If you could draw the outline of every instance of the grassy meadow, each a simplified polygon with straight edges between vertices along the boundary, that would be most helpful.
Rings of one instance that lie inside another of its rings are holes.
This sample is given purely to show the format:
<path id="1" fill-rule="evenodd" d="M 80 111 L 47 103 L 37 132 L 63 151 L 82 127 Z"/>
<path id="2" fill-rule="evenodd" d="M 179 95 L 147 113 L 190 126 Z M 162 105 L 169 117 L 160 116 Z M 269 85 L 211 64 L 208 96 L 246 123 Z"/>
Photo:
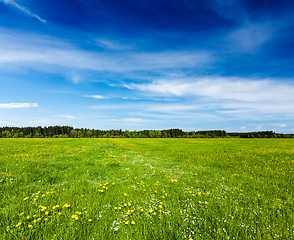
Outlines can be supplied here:
<path id="1" fill-rule="evenodd" d="M 285 139 L 0 139 L 0 239 L 143 239 L 294 239 L 294 141 Z"/>

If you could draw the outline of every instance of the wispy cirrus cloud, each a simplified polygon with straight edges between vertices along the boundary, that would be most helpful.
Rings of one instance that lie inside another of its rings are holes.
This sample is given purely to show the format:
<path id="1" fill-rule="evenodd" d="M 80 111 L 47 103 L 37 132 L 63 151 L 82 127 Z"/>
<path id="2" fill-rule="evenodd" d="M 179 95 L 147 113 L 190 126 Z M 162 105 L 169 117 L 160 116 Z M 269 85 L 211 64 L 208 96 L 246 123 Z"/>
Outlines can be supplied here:
<path id="1" fill-rule="evenodd" d="M 231 45 L 229 45 L 231 49 L 237 52 L 249 53 L 253 53 L 257 51 L 258 47 L 270 40 L 273 34 L 273 32 L 277 29 L 275 29 L 267 23 L 261 23 L 255 24 L 248 22 L 246 22 L 243 27 L 240 28 L 235 30 L 228 34 L 227 38 L 226 36 L 226 41 Z"/>
<path id="2" fill-rule="evenodd" d="M 147 123 L 152 122 L 156 122 L 156 120 L 152 120 L 152 121 L 148 119 L 136 118 L 125 118 L 123 119 L 109 119 L 106 121 L 115 122 L 120 122 L 128 126 L 143 126 Z"/>
<path id="3" fill-rule="evenodd" d="M 133 46 L 129 45 L 122 44 L 116 41 L 114 41 L 107 39 L 97 39 L 99 38 L 95 39 L 95 43 L 99 46 L 103 48 L 115 50 L 129 50 L 134 48 Z"/>
<path id="4" fill-rule="evenodd" d="M 106 121 L 111 121 L 118 122 L 116 121 L 121 122 L 126 122 L 139 123 L 146 122 L 150 122 L 150 121 L 149 119 L 135 118 L 126 118 L 122 119 L 109 119 Z"/>
<path id="5" fill-rule="evenodd" d="M 36 103 L 0 103 L 0 108 L 25 108 L 38 107 L 38 104 Z"/>
<path id="6" fill-rule="evenodd" d="M 193 50 L 189 51 L 183 50 L 179 50 L 155 52 L 124 52 L 126 51 L 108 53 L 96 51 L 83 50 L 65 41 L 59 39 L 38 35 L 26 35 L 21 33 L 9 32 L 6 35 L 4 31 L 0 35 L 0 63 L 4 69 L 13 64 L 14 70 L 21 67 L 42 71 L 64 72 L 65 75 L 72 71 L 76 72 L 79 71 L 79 75 L 71 74 L 74 82 L 78 83 L 82 80 L 81 75 L 81 71 L 110 72 L 115 72 L 124 73 L 132 71 L 161 71 L 164 69 L 179 68 L 193 68 L 198 69 L 202 67 L 213 60 L 213 56 L 207 52 L 199 50 Z"/>
<path id="7" fill-rule="evenodd" d="M 40 21 L 44 23 L 46 23 L 46 21 L 42 19 L 37 15 L 33 13 L 29 10 L 26 8 L 22 6 L 21 6 L 14 1 L 12 0 L 0 0 L 0 2 L 4 2 L 6 5 L 10 5 L 12 6 L 26 15 L 36 18 Z"/>
<path id="8" fill-rule="evenodd" d="M 289 125 L 282 123 L 277 123 L 273 125 L 281 128 L 287 127 Z"/>
<path id="9" fill-rule="evenodd" d="M 108 98 L 100 95 L 84 95 L 84 97 L 87 97 L 97 99 L 103 99 Z"/>
<path id="10" fill-rule="evenodd" d="M 223 116 L 230 119 L 244 119 L 248 120 L 277 119 L 282 118 L 290 119 L 294 117 L 294 94 L 294 85 L 291 81 L 286 82 L 272 79 L 270 80 L 254 80 L 238 78 L 217 78 L 202 78 L 175 80 L 170 81 L 164 80 L 155 81 L 151 83 L 141 84 L 134 83 L 125 85 L 127 88 L 142 92 L 149 96 L 159 96 L 178 97 L 188 100 L 189 104 L 155 105 L 149 110 L 164 112 L 175 111 L 205 112 L 207 110 L 211 111 L 218 116 Z"/>
<path id="11" fill-rule="evenodd" d="M 64 118 L 73 119 L 76 117 L 69 115 L 55 115 L 55 116 Z"/>
<path id="12" fill-rule="evenodd" d="M 281 82 L 274 80 L 254 80 L 239 78 L 229 78 L 212 77 L 208 78 L 201 78 L 174 80 L 170 81 L 166 80 L 160 80 L 145 84 L 130 83 L 123 86 L 129 89 L 135 89 L 156 95 L 175 96 L 185 97 L 186 96 L 198 96 L 207 97 L 215 99 L 228 99 L 248 102 L 269 101 L 275 100 L 281 102 L 281 101 L 294 102 L 294 98 L 293 94 L 294 90 L 294 84 Z"/>

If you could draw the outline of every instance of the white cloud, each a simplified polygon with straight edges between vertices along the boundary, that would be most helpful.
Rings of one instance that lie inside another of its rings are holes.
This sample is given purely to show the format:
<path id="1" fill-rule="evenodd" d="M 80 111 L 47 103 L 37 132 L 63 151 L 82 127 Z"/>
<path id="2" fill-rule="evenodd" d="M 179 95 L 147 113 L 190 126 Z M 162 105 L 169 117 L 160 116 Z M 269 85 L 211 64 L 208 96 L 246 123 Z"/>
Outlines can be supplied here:
<path id="1" fill-rule="evenodd" d="M 6 70 L 12 66 L 14 71 L 22 67 L 36 69 L 42 71 L 64 72 L 66 74 L 73 71 L 78 72 L 91 70 L 94 71 L 123 72 L 145 70 L 158 70 L 174 68 L 181 68 L 194 67 L 196 70 L 212 60 L 212 56 L 208 53 L 197 50 L 191 51 L 168 51 L 156 53 L 140 53 L 128 52 L 110 53 L 81 50 L 74 46 L 64 41 L 46 36 L 38 35 L 27 35 L 20 33 L 12 32 L 0 27 L 0 62 L 2 70 Z M 70 76 L 74 82 L 80 82 L 82 78 L 78 75 L 72 74 Z"/>
<path id="2" fill-rule="evenodd" d="M 255 130 L 261 130 L 262 126 L 260 125 L 256 127 Z"/>
<path id="3" fill-rule="evenodd" d="M 107 121 L 122 122 L 126 122 L 137 123 L 150 122 L 150 120 L 139 118 L 125 118 L 123 119 L 108 119 Z"/>
<path id="4" fill-rule="evenodd" d="M 14 1 L 12 0 L 0 0 L 0 2 L 4 2 L 6 5 L 10 5 L 17 9 L 23 13 L 29 16 L 36 18 L 41 21 L 41 22 L 46 23 L 46 21 L 42 19 L 37 15 L 31 12 L 26 8 L 22 6 L 21 6 Z"/>
<path id="5" fill-rule="evenodd" d="M 274 126 L 283 127 L 287 127 L 289 125 L 285 124 L 277 123 L 278 124 L 274 124 Z"/>
<path id="6" fill-rule="evenodd" d="M 235 51 L 248 53 L 252 53 L 256 51 L 260 45 L 264 44 L 265 43 L 271 38 L 274 31 L 274 27 L 273 29 L 268 23 L 260 24 L 255 24 L 247 22 L 246 22 L 244 26 L 232 32 L 228 35 L 226 39 L 229 43 L 229 47 L 233 49 Z"/>
<path id="7" fill-rule="evenodd" d="M 169 96 L 173 95 L 182 97 L 189 96 L 198 96 L 207 97 L 215 99 L 228 99 L 247 102 L 270 101 L 275 100 L 279 102 L 294 102 L 294 84 L 287 83 L 271 80 L 253 80 L 238 78 L 199 78 L 197 79 L 186 79 L 174 81 L 159 80 L 148 84 L 129 84 L 124 86 L 130 89 L 135 89 L 159 95 Z"/>
<path id="8" fill-rule="evenodd" d="M 151 122 L 155 122 L 157 121 L 153 120 L 152 121 L 148 119 L 136 118 L 126 118 L 122 119 L 109 119 L 106 121 L 115 122 L 119 122 L 124 125 L 129 126 L 143 126 L 147 123 Z"/>
<path id="9" fill-rule="evenodd" d="M 203 109 L 201 105 L 202 104 L 196 105 L 194 105 L 190 103 L 190 104 L 155 104 L 148 107 L 148 111 L 164 112 L 167 113 L 187 111 Z"/>
<path id="10" fill-rule="evenodd" d="M 244 130 L 248 127 L 247 126 L 244 126 L 240 127 L 240 130 Z"/>
<path id="11" fill-rule="evenodd" d="M 54 115 L 56 116 L 70 119 L 76 118 L 74 116 L 68 115 Z"/>
<path id="12" fill-rule="evenodd" d="M 112 41 L 108 39 L 95 39 L 95 43 L 99 46 L 103 48 L 111 49 L 116 50 L 126 50 L 133 49 L 133 47 L 129 45 L 127 45 L 121 44 L 115 41 Z"/>
<path id="13" fill-rule="evenodd" d="M 38 104 L 36 103 L 1 103 L 0 106 L 0 108 L 23 108 L 38 107 Z"/>
<path id="14" fill-rule="evenodd" d="M 179 111 L 204 111 L 209 110 L 221 115 L 230 117 L 233 119 L 240 119 L 261 120 L 265 118 L 270 119 L 278 119 L 282 117 L 289 119 L 294 118 L 294 94 L 294 86 L 292 82 L 288 82 L 276 80 L 254 80 L 238 78 L 218 78 L 203 78 L 174 80 L 170 81 L 164 80 L 159 80 L 152 83 L 142 84 L 130 84 L 124 86 L 134 90 L 139 90 L 150 96 L 174 96 L 189 99 L 189 104 L 171 105 L 160 106 L 162 112 L 166 112 L 170 110 Z M 152 106 L 156 111 L 157 105 Z"/>
<path id="15" fill-rule="evenodd" d="M 106 97 L 99 95 L 84 95 L 84 97 L 88 97 L 96 99 L 105 99 Z"/>
<path id="16" fill-rule="evenodd" d="M 134 88 L 130 85 L 134 85 L 133 84 L 129 85 L 130 84 L 123 84 L 123 88 L 124 87 L 128 89 L 133 90 Z M 138 86 L 140 85 L 135 85 Z M 142 90 L 141 88 L 140 90 Z"/>
<path id="17" fill-rule="evenodd" d="M 77 84 L 81 82 L 81 80 L 80 76 L 74 75 L 72 75 L 71 79 L 73 83 Z"/>

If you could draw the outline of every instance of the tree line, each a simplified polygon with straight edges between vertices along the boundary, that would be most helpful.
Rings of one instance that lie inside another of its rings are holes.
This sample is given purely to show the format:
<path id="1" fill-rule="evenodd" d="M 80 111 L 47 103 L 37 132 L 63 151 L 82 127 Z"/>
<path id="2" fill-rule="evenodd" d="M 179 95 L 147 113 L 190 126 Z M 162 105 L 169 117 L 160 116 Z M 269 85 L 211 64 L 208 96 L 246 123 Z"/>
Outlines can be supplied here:
<path id="1" fill-rule="evenodd" d="M 70 126 L 55 126 L 43 127 L 39 126 L 37 127 L 0 127 L 0 138 L 232 138 L 230 137 L 239 138 L 294 138 L 294 134 L 290 134 L 276 133 L 272 131 L 265 131 L 241 133 L 237 132 L 227 132 L 224 130 L 196 131 L 192 131 L 188 132 L 180 129 L 156 130 L 128 131 L 130 130 L 104 130 L 81 128 L 74 128 Z"/>

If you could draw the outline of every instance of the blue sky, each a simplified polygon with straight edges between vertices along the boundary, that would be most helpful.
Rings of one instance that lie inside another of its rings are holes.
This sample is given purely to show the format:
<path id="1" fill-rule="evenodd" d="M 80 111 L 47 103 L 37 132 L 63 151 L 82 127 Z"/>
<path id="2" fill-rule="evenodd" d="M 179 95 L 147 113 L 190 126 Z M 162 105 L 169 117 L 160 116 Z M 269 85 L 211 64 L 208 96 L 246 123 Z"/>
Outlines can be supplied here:
<path id="1" fill-rule="evenodd" d="M 294 133 L 294 1 L 225 1 L 220 0 L 200 1 L 178 0 L 160 1 L 64 0 L 0 0 L 0 126 L 41 126 L 64 125 L 100 129 L 127 129 L 132 130 L 180 128 L 187 131 L 222 129 L 231 132 L 272 130 L 276 132 Z"/>

